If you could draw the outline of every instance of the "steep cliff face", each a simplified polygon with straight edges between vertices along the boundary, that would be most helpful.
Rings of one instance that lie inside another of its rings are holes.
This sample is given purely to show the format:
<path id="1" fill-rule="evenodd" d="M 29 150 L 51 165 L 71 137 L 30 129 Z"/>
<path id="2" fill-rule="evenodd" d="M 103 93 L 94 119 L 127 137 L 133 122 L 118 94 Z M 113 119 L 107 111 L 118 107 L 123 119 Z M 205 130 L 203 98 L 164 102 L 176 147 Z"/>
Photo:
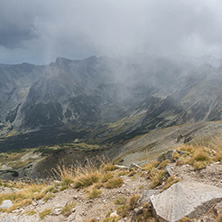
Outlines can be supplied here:
<path id="1" fill-rule="evenodd" d="M 0 119 L 1 135 L 11 131 L 17 134 L 58 127 L 72 127 L 76 131 L 85 129 L 93 131 L 93 137 L 115 138 L 143 133 L 153 129 L 186 123 L 221 119 L 222 92 L 220 87 L 222 82 L 221 69 L 219 65 L 219 60 L 208 65 L 203 58 L 193 61 L 184 59 L 178 60 L 147 56 L 135 56 L 127 58 L 115 59 L 103 57 L 91 57 L 84 60 L 70 60 L 62 58 L 57 58 L 56 62 L 43 66 L 37 66 L 29 64 L 13 65 L 0 65 Z M 213 66 L 216 62 L 217 66 Z"/>

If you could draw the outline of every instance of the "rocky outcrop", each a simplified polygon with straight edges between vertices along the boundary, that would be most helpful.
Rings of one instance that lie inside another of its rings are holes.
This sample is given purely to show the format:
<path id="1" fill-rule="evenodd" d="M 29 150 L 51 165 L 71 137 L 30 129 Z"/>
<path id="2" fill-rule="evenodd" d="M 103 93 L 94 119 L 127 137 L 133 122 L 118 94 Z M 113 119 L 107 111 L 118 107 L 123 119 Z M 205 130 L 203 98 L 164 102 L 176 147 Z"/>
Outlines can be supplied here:
<path id="1" fill-rule="evenodd" d="M 172 186 L 167 190 L 159 194 L 151 196 L 150 198 L 153 212 L 156 218 L 160 221 L 165 221 L 174 222 L 179 220 L 185 216 L 191 218 L 198 217 L 202 215 L 208 211 L 212 206 L 222 200 L 222 189 L 217 187 L 212 186 L 201 183 L 190 181 L 182 181 L 177 183 Z"/>

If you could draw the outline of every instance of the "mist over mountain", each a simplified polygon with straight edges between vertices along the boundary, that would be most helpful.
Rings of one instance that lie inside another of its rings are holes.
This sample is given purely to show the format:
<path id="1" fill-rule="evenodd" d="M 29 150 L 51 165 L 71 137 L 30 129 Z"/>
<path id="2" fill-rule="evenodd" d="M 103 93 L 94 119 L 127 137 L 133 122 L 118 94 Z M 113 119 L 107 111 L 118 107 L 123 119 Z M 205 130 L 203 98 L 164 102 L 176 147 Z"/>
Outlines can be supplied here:
<path id="1" fill-rule="evenodd" d="M 92 57 L 82 60 L 72 60 L 58 57 L 55 62 L 48 65 L 40 66 L 23 63 L 19 65 L 0 65 L 0 113 L 1 135 L 12 133 L 18 135 L 22 133 L 39 132 L 46 130 L 72 128 L 72 132 L 87 131 L 85 138 L 92 139 L 105 138 L 109 134 L 109 141 L 119 137 L 126 138 L 131 135 L 137 135 L 154 129 L 187 123 L 221 120 L 222 102 L 222 92 L 221 60 L 213 57 L 203 57 L 196 59 L 187 57 L 169 58 L 145 55 L 141 54 L 129 57 L 114 58 L 104 57 Z M 115 132 L 116 128 L 111 125 L 123 121 L 117 132 Z"/>

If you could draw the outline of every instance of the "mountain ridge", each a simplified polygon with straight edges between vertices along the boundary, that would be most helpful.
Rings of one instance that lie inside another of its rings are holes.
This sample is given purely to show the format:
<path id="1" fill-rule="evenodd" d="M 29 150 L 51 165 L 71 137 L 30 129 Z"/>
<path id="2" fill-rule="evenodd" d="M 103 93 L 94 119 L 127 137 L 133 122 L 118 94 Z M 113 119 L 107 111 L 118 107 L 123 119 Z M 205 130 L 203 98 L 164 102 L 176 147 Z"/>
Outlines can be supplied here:
<path id="1" fill-rule="evenodd" d="M 55 62 L 48 65 L 40 66 L 29 64 L 0 66 L 0 77 L 2 84 L 0 84 L 0 118 L 1 136 L 11 132 L 18 134 L 49 129 L 53 127 L 60 128 L 72 127 L 73 131 L 86 130 L 92 138 L 96 136 L 100 138 L 113 131 L 114 137 L 119 134 L 119 129 L 124 135 L 145 133 L 156 128 L 162 128 L 192 122 L 221 120 L 221 93 L 220 86 L 222 82 L 221 69 L 204 63 L 203 65 L 188 63 L 186 59 L 178 61 L 161 57 L 144 56 L 117 59 L 93 56 L 83 60 L 72 60 L 58 57 Z M 123 123 L 121 127 L 110 128 L 110 124 L 125 120 L 133 123 L 128 125 Z M 101 141 L 107 141 L 106 136 Z"/>

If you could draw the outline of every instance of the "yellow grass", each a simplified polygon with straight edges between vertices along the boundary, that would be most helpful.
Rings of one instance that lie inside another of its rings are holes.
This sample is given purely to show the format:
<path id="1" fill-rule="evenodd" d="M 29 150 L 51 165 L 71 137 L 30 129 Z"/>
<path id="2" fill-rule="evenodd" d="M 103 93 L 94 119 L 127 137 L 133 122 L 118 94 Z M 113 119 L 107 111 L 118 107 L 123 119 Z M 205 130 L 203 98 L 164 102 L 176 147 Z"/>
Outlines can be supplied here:
<path id="1" fill-rule="evenodd" d="M 11 200 L 13 204 L 13 205 L 5 211 L 10 212 L 16 209 L 25 205 L 28 205 L 32 203 L 32 200 L 35 200 L 43 198 L 46 194 L 45 190 L 48 188 L 48 185 L 44 184 L 28 184 L 30 185 L 26 185 L 23 189 L 19 191 L 15 191 L 10 193 L 4 193 L 0 194 L 0 203 L 1 203 L 5 200 Z"/>
<path id="2" fill-rule="evenodd" d="M 90 199 L 94 199 L 100 197 L 102 192 L 101 190 L 97 189 L 93 188 L 95 189 L 91 189 L 93 190 L 89 193 L 88 198 Z"/>
<path id="3" fill-rule="evenodd" d="M 179 157 L 177 161 L 177 165 L 189 164 L 193 166 L 197 170 L 201 169 L 214 162 L 222 161 L 222 138 L 218 137 L 208 137 L 207 139 L 205 138 L 197 142 L 192 142 L 192 143 L 188 145 L 184 144 L 178 149 L 185 152 L 185 154 Z"/>
<path id="4" fill-rule="evenodd" d="M 116 178 L 112 178 L 105 183 L 104 187 L 108 189 L 110 189 L 117 188 L 122 186 L 124 182 L 122 178 L 118 177 Z"/>
<path id="5" fill-rule="evenodd" d="M 68 204 L 64 207 L 63 208 L 61 212 L 62 215 L 67 217 L 72 213 L 72 209 L 76 206 L 76 203 L 70 203 Z"/>
<path id="6" fill-rule="evenodd" d="M 42 221 L 46 216 L 47 216 L 51 214 L 51 209 L 47 209 L 39 213 L 39 216 Z"/>
<path id="7" fill-rule="evenodd" d="M 180 181 L 180 179 L 174 176 L 172 176 L 168 178 L 164 186 L 163 185 L 163 189 L 167 189 L 174 184 Z"/>

